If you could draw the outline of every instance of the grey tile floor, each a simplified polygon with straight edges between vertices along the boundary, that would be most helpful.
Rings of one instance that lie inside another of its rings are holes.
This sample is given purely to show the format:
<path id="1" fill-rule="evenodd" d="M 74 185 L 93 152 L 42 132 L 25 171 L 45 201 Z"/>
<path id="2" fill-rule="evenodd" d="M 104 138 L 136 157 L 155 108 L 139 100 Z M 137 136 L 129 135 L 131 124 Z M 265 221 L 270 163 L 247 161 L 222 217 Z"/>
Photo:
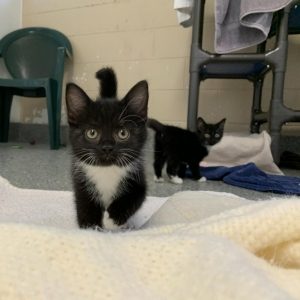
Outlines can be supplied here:
<path id="1" fill-rule="evenodd" d="M 31 145 L 23 143 L 0 143 L 0 175 L 8 180 L 17 187 L 35 189 L 58 190 L 72 190 L 70 175 L 70 162 L 71 156 L 69 147 L 64 147 L 58 150 L 49 150 L 48 144 L 41 144 Z M 182 185 L 175 185 L 165 180 L 165 183 L 155 183 L 153 180 L 153 149 L 151 133 L 146 148 L 146 173 L 148 185 L 148 195 L 155 196 L 168 196 L 183 190 L 206 190 L 232 193 L 250 199 L 270 199 L 275 194 L 269 193 L 263 193 L 231 186 L 219 181 L 198 182 L 186 179 Z M 300 171 L 296 170 L 284 170 L 285 175 L 300 176 Z"/>

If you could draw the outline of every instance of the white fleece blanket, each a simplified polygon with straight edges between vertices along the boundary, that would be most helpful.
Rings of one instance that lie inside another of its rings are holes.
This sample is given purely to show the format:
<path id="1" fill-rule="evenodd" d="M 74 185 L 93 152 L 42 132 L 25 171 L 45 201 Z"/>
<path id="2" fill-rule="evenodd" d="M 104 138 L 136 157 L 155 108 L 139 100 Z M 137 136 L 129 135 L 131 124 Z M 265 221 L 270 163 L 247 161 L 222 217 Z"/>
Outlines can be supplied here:
<path id="1" fill-rule="evenodd" d="M 286 198 L 257 202 L 251 202 L 230 194 L 206 192 L 182 192 L 171 197 L 159 211 L 161 218 L 140 230 L 122 233 L 103 233 L 73 228 L 58 228 L 60 223 L 39 225 L 23 224 L 6 218 L 6 210 L 9 205 L 0 193 L 0 243 L 1 247 L 0 264 L 0 298 L 5 300 L 16 299 L 172 299 L 264 299 L 300 299 L 300 202 L 298 198 Z M 65 192 L 36 191 L 40 194 L 40 206 L 44 208 L 43 215 L 47 216 L 49 207 L 65 206 L 67 202 Z M 27 200 L 14 206 L 14 190 L 8 196 L 15 214 L 27 209 Z M 176 209 L 176 219 L 182 223 L 173 222 L 171 214 L 163 214 L 164 210 L 171 212 L 170 206 L 173 202 Z M 35 208 L 32 206 L 32 216 L 36 217 Z M 60 199 L 54 199 L 60 194 Z"/>

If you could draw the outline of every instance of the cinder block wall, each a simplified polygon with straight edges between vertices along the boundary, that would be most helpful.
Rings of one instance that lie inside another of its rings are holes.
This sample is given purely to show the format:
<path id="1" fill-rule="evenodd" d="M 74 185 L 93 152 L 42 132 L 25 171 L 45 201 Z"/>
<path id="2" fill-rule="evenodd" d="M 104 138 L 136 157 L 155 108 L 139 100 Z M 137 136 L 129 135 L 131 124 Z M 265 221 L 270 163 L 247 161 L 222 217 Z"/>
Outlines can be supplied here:
<path id="1" fill-rule="evenodd" d="M 50 0 L 46 1 L 26 0 L 23 4 L 23 26 L 42 26 L 51 27 L 61 31 L 69 37 L 73 46 L 74 54 L 72 65 L 67 65 L 65 80 L 77 83 L 93 98 L 98 94 L 98 83 L 94 77 L 95 72 L 103 66 L 112 66 L 117 72 L 119 83 L 119 96 L 123 96 L 131 86 L 140 80 L 147 79 L 150 87 L 150 94 L 149 111 L 150 115 L 164 122 L 185 126 L 187 111 L 189 51 L 191 36 L 191 29 L 179 26 L 177 22 L 176 13 L 173 9 L 173 0 Z M 249 126 L 252 90 L 250 83 L 242 80 L 207 80 L 201 86 L 199 114 L 209 121 L 214 122 L 224 117 L 228 119 L 226 131 L 247 131 Z M 290 44 L 285 96 L 287 104 L 300 109 L 300 86 L 299 82 L 300 64 L 300 36 L 295 36 L 290 39 Z M 47 116 L 44 98 L 40 100 L 33 100 L 19 101 L 12 107 L 20 113 L 15 118 L 22 122 L 33 123 L 47 123 Z M 208 0 L 206 7 L 206 14 L 204 38 L 204 43 L 207 49 L 213 50 L 214 28 L 214 1 Z M 269 103 L 271 76 L 268 76 L 264 93 L 264 107 Z M 66 123 L 65 112 L 63 107 L 63 122 Z"/>

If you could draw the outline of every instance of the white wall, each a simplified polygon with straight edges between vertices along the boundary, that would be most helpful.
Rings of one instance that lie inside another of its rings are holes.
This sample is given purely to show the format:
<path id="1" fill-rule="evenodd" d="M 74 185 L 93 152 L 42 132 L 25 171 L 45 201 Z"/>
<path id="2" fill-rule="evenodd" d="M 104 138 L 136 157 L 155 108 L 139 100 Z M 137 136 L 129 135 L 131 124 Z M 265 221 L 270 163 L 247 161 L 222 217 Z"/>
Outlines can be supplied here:
<path id="1" fill-rule="evenodd" d="M 1 38 L 8 33 L 12 31 L 22 27 L 22 0 L 0 0 L 0 38 Z M 19 121 L 20 117 L 20 110 L 19 101 L 13 101 L 13 107 L 11 113 L 11 121 Z M 2 60 L 0 60 L 0 77 L 5 78 L 9 77 Z"/>
<path id="2" fill-rule="evenodd" d="M 71 68 L 66 68 L 66 80 L 77 82 L 92 98 L 98 94 L 98 83 L 94 76 L 95 72 L 103 66 L 112 66 L 118 75 L 119 91 L 119 96 L 123 96 L 138 80 L 148 79 L 150 89 L 149 110 L 149 115 L 163 122 L 177 125 L 185 126 L 187 113 L 189 70 L 189 61 L 191 37 L 191 27 L 185 28 L 178 25 L 176 14 L 173 8 L 174 0 L 24 0 L 23 5 L 23 26 L 42 26 L 54 28 L 66 34 L 72 43 L 74 55 Z M 203 116 L 208 122 L 216 122 L 226 116 L 226 131 L 248 131 L 251 113 L 252 89 L 250 82 L 243 80 L 207 80 L 202 83 L 199 101 L 199 115 Z M 300 110 L 300 86 L 299 82 L 300 62 L 300 35 L 289 36 L 289 52 L 285 85 L 285 102 L 287 106 Z M 27 123 L 47 123 L 46 99 L 20 100 L 21 107 L 20 122 Z M 214 50 L 214 0 L 207 0 L 205 11 L 204 38 L 204 47 L 209 50 Z M 264 107 L 268 107 L 270 100 L 272 77 L 270 73 L 266 80 L 263 95 Z M 62 112 L 62 121 L 66 120 L 64 106 Z M 300 128 L 300 123 L 289 123 L 295 124 Z"/>
<path id="3" fill-rule="evenodd" d="M 11 31 L 21 27 L 22 25 L 22 0 L 0 0 L 0 38 L 1 38 L 6 34 Z"/>

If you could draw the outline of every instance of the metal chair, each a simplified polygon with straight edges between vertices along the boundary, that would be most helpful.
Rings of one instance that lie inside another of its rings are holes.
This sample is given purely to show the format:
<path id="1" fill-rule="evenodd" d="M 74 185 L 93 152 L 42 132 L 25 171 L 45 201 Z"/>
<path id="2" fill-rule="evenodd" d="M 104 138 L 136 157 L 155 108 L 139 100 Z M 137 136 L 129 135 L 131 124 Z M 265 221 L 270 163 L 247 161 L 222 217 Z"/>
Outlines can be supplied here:
<path id="1" fill-rule="evenodd" d="M 202 44 L 205 0 L 194 1 L 192 39 L 190 58 L 190 71 L 187 125 L 190 130 L 195 130 L 198 111 L 199 92 L 200 82 L 210 78 L 241 79 L 247 79 L 253 83 L 253 95 L 250 130 L 252 133 L 259 132 L 261 124 L 268 122 L 268 127 L 272 140 L 271 148 L 275 162 L 278 163 L 280 156 L 280 133 L 282 125 L 286 122 L 291 122 L 300 121 L 300 112 L 287 108 L 283 103 L 284 80 L 286 67 L 288 39 L 289 17 L 291 11 L 291 17 L 299 13 L 299 7 L 295 6 L 298 1 L 294 2 L 276 14 L 274 25 L 269 36 L 276 35 L 276 43 L 273 49 L 266 51 L 265 42 L 257 46 L 257 53 L 247 53 L 217 54 L 209 52 L 203 49 Z M 269 112 L 263 112 L 261 108 L 261 99 L 264 77 L 272 69 L 273 75 L 272 94 Z M 295 28 L 295 22 L 297 18 L 292 17 L 290 23 L 294 24 L 292 33 L 299 33 Z"/>
<path id="2" fill-rule="evenodd" d="M 60 143 L 61 100 L 65 57 L 71 58 L 72 54 L 72 49 L 71 44 L 67 37 L 54 29 L 35 27 L 30 27 L 17 30 L 6 35 L 0 42 L 0 55 L 3 59 L 6 67 L 12 78 L 10 79 L 0 79 L 0 142 L 8 142 L 10 112 L 13 96 L 16 95 L 26 97 L 46 97 L 47 103 L 50 143 L 50 149 L 59 149 Z"/>

